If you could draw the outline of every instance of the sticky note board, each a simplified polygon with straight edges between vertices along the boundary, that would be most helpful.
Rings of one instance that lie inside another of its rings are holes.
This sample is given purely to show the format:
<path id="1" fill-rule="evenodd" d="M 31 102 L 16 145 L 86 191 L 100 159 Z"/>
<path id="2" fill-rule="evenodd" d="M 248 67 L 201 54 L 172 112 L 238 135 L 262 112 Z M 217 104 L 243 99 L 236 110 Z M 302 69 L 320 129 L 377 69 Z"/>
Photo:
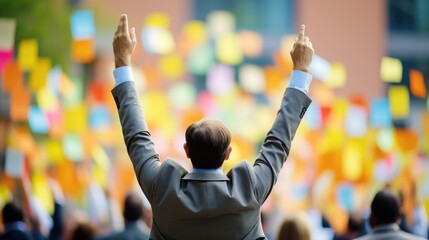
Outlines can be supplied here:
<path id="1" fill-rule="evenodd" d="M 13 49 L 9 50 L 0 50 L 0 74 L 4 72 L 5 67 L 7 63 L 12 61 L 14 56 L 14 54 Z"/>
<path id="2" fill-rule="evenodd" d="M 329 76 L 324 82 L 326 85 L 332 88 L 339 88 L 343 87 L 346 83 L 346 79 L 347 75 L 345 65 L 339 62 L 332 62 L 331 65 L 331 71 Z"/>
<path id="3" fill-rule="evenodd" d="M 188 68 L 190 72 L 196 75 L 206 75 L 212 65 L 214 64 L 215 60 L 213 49 L 207 44 L 206 44 L 195 48 L 190 54 L 189 58 L 188 59 Z"/>
<path id="4" fill-rule="evenodd" d="M 16 21 L 15 19 L 7 18 L 0 18 L 0 32 L 2 33 L 0 36 L 0 51 L 3 50 L 12 50 L 14 47 L 15 31 L 16 25 Z"/>
<path id="5" fill-rule="evenodd" d="M 207 88 L 211 93 L 220 95 L 228 93 L 232 91 L 234 86 L 234 69 L 230 66 L 219 64 L 212 66 L 207 76 Z"/>
<path id="6" fill-rule="evenodd" d="M 265 89 L 265 77 L 263 69 L 256 65 L 248 64 L 243 64 L 239 69 L 239 82 L 241 87 L 247 92 L 256 94 L 257 93 L 263 93 Z"/>
<path id="7" fill-rule="evenodd" d="M 153 12 L 146 16 L 144 26 L 146 26 L 156 27 L 168 29 L 170 26 L 170 19 L 168 15 L 168 14 L 161 12 Z"/>
<path id="8" fill-rule="evenodd" d="M 378 128 L 387 127 L 391 125 L 392 123 L 390 111 L 389 102 L 387 98 L 380 98 L 372 100 L 370 110 L 370 123 L 373 128 Z"/>
<path id="9" fill-rule="evenodd" d="M 3 75 L 3 85 L 2 87 L 5 92 L 9 93 L 15 90 L 16 89 L 21 89 L 23 85 L 23 74 L 18 62 L 12 61 L 11 61 L 6 64 Z"/>
<path id="10" fill-rule="evenodd" d="M 92 39 L 81 39 L 77 40 L 73 40 L 72 45 L 72 60 L 78 63 L 89 63 L 93 61 L 95 57 L 95 53 L 94 40 Z"/>
<path id="11" fill-rule="evenodd" d="M 410 104 L 409 94 L 408 90 L 406 86 L 390 86 L 388 91 L 389 99 L 389 103 L 391 115 L 393 119 L 403 119 L 407 118 L 409 114 Z"/>
<path id="12" fill-rule="evenodd" d="M 78 10 L 73 13 L 71 17 L 71 27 L 72 37 L 74 40 L 89 39 L 95 37 L 95 29 L 94 16 L 92 11 L 88 10 Z"/>
<path id="13" fill-rule="evenodd" d="M 48 74 L 51 68 L 51 60 L 48 58 L 43 57 L 38 59 L 34 67 L 31 71 L 29 82 L 29 86 L 31 91 L 36 91 L 40 90 L 46 85 L 47 81 Z"/>
<path id="14" fill-rule="evenodd" d="M 208 15 L 207 20 L 207 22 L 210 36 L 216 39 L 223 35 L 233 33 L 235 30 L 235 19 L 234 15 L 230 12 L 226 11 L 213 11 Z"/>
<path id="15" fill-rule="evenodd" d="M 243 55 L 240 46 L 240 42 L 238 37 L 234 34 L 226 34 L 218 38 L 216 45 L 216 55 L 218 60 L 223 63 L 231 65 L 236 65 L 242 62 L 243 58 Z"/>
<path id="16" fill-rule="evenodd" d="M 380 77 L 383 81 L 388 82 L 397 83 L 401 82 L 402 78 L 403 68 L 401 61 L 399 59 L 390 57 L 383 57 L 381 60 L 380 73 Z"/>
<path id="17" fill-rule="evenodd" d="M 17 90 L 15 90 L 11 93 L 10 106 L 10 115 L 12 120 L 15 121 L 27 121 L 28 119 L 28 111 L 30 106 L 31 100 L 31 96 L 29 91 L 25 88 L 21 88 Z"/>
<path id="18" fill-rule="evenodd" d="M 242 51 L 245 56 L 252 57 L 259 57 L 263 50 L 263 39 L 261 35 L 256 32 L 250 31 L 240 31 L 239 34 L 239 38 Z"/>
<path id="19" fill-rule="evenodd" d="M 80 161 L 83 159 L 84 153 L 81 139 L 78 135 L 72 134 L 68 134 L 63 138 L 62 142 L 64 154 L 67 158 L 73 161 Z"/>
<path id="20" fill-rule="evenodd" d="M 17 149 L 8 148 L 6 151 L 6 155 L 5 170 L 6 174 L 12 177 L 18 178 L 22 177 L 24 168 L 24 153 L 21 151 Z"/>
<path id="21" fill-rule="evenodd" d="M 312 61 L 310 65 L 310 73 L 315 77 L 322 81 L 324 81 L 328 79 L 330 77 L 331 73 L 331 64 L 325 59 L 318 55 L 314 55 Z"/>
<path id="22" fill-rule="evenodd" d="M 23 71 L 28 71 L 32 70 L 32 69 L 36 63 L 38 58 L 38 41 L 35 39 L 25 39 L 27 40 L 22 40 L 19 45 L 18 56 L 18 61 L 20 66 Z"/>
<path id="23" fill-rule="evenodd" d="M 28 115 L 29 124 L 30 128 L 33 133 L 46 134 L 48 133 L 49 129 L 49 125 L 48 120 L 44 112 L 37 106 L 31 106 L 29 110 L 29 117 Z"/>
<path id="24" fill-rule="evenodd" d="M 410 86 L 410 90 L 411 94 L 417 97 L 424 99 L 427 97 L 427 90 L 425 84 L 424 78 L 422 73 L 421 72 L 417 70 L 411 69 L 409 72 Z"/>

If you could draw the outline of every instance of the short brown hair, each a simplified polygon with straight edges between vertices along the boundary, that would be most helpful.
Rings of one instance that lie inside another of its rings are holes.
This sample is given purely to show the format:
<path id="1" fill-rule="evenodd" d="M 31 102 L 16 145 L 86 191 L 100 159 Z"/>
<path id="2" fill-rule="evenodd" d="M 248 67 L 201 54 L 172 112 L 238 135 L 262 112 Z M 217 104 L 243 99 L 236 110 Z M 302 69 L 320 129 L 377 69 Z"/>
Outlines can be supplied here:
<path id="1" fill-rule="evenodd" d="M 231 140 L 231 135 L 229 130 L 225 127 L 223 123 L 217 120 L 207 119 L 204 119 L 192 124 L 187 128 L 185 136 L 186 138 L 186 143 L 188 147 L 188 153 L 194 168 L 207 169 L 212 169 L 219 168 L 222 164 L 226 157 Z"/>
<path id="2" fill-rule="evenodd" d="M 296 240 L 310 240 L 310 233 L 309 228 L 307 224 L 302 218 L 298 217 L 289 217 L 284 220 L 279 230 L 277 240 L 293 239 Z"/>

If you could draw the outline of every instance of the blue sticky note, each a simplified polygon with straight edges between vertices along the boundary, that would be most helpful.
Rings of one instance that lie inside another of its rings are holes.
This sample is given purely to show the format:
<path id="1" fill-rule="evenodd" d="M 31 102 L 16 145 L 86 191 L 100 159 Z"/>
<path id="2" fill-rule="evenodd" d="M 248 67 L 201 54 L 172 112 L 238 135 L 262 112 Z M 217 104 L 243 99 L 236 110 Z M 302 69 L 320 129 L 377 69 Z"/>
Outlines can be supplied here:
<path id="1" fill-rule="evenodd" d="M 96 131 L 100 131 L 109 129 L 111 125 L 111 115 L 107 107 L 103 105 L 99 105 L 92 107 L 89 114 L 89 122 L 90 128 Z"/>
<path id="2" fill-rule="evenodd" d="M 303 119 L 310 129 L 314 130 L 317 129 L 321 128 L 322 123 L 322 119 L 321 110 L 319 104 L 316 102 L 314 100 L 307 110 L 305 115 Z"/>
<path id="3" fill-rule="evenodd" d="M 56 66 L 50 70 L 48 74 L 48 86 L 51 92 L 55 94 L 54 95 L 58 97 L 60 94 L 60 90 L 61 80 L 62 70 L 60 66 Z"/>
<path id="4" fill-rule="evenodd" d="M 44 112 L 37 106 L 31 106 L 29 110 L 28 116 L 30 129 L 34 133 L 46 134 L 49 130 L 49 125 L 48 120 Z"/>
<path id="5" fill-rule="evenodd" d="M 357 106 L 351 105 L 347 110 L 346 114 L 345 125 L 346 132 L 348 136 L 355 137 L 362 137 L 366 134 L 367 128 L 367 115 L 364 108 Z"/>
<path id="6" fill-rule="evenodd" d="M 341 207 L 349 212 L 351 212 L 353 209 L 353 197 L 354 199 L 353 185 L 348 183 L 344 183 L 339 185 L 336 190 L 336 194 L 337 200 L 339 204 Z"/>
<path id="7" fill-rule="evenodd" d="M 81 139 L 78 135 L 73 134 L 69 134 L 64 137 L 62 142 L 63 146 L 64 155 L 69 159 L 73 161 L 80 161 L 82 160 L 84 155 L 83 150 Z"/>
<path id="8" fill-rule="evenodd" d="M 71 27 L 72 35 L 73 39 L 77 40 L 78 39 L 85 39 L 94 38 L 95 36 L 95 26 L 93 12 L 89 10 L 78 10 L 73 13 L 71 17 Z"/>
<path id="9" fill-rule="evenodd" d="M 331 72 L 331 65 L 328 61 L 321 57 L 317 55 L 314 55 L 312 61 L 310 65 L 310 73 L 316 78 L 323 81 L 323 80 L 327 80 L 330 76 Z"/>
<path id="10" fill-rule="evenodd" d="M 381 128 L 390 126 L 392 121 L 391 120 L 391 116 L 389 108 L 389 102 L 387 98 L 377 98 L 379 99 L 375 99 L 371 102 L 370 117 L 370 123 L 373 128 Z"/>

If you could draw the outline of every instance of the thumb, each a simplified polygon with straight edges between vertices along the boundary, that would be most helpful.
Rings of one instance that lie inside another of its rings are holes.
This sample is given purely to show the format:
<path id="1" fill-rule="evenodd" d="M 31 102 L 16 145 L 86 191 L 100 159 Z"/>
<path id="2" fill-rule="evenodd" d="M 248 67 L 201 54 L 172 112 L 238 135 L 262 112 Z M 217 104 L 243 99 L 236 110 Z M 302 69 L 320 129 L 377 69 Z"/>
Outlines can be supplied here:
<path id="1" fill-rule="evenodd" d="M 137 41 L 135 32 L 135 28 L 133 28 L 135 27 L 131 28 L 131 32 L 130 36 L 131 34 L 131 39 L 133 43 L 136 43 Z"/>

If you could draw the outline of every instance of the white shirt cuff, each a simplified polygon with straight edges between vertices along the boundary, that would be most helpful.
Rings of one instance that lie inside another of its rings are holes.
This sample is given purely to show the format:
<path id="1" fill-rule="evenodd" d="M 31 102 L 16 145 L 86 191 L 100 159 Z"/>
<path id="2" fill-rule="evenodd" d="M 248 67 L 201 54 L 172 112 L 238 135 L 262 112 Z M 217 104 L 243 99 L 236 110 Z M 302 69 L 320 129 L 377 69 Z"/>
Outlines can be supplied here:
<path id="1" fill-rule="evenodd" d="M 308 93 L 310 84 L 311 84 L 312 79 L 312 75 L 302 71 L 297 70 L 293 70 L 291 76 L 289 86 L 290 88 L 294 88 L 299 90 L 306 94 Z"/>
<path id="2" fill-rule="evenodd" d="M 113 72 L 113 73 L 115 80 L 115 87 L 121 84 L 122 83 L 130 81 L 133 81 L 132 70 L 131 72 L 131 67 L 127 66 L 121 66 L 123 67 L 116 68 Z"/>

